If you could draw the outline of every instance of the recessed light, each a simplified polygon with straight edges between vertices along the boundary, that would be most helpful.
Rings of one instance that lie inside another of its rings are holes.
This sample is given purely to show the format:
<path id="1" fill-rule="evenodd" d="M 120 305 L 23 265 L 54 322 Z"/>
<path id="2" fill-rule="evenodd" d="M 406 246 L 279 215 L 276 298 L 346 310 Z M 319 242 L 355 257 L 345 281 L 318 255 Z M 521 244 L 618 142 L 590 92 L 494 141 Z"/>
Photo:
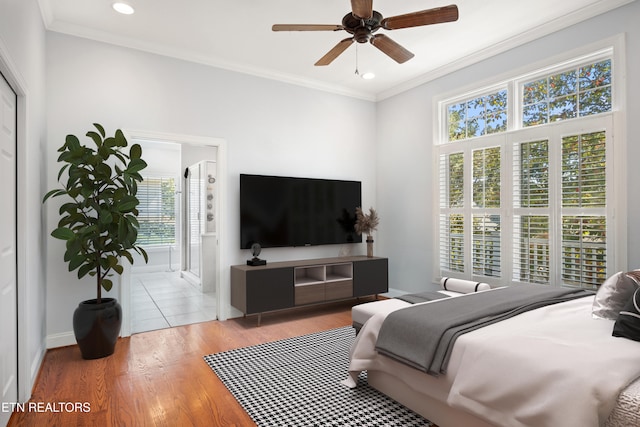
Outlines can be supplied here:
<path id="1" fill-rule="evenodd" d="M 135 11 L 133 7 L 127 3 L 121 2 L 117 2 L 112 5 L 113 9 L 122 14 L 129 15 L 133 14 Z"/>
<path id="2" fill-rule="evenodd" d="M 368 73 L 364 73 L 362 76 L 363 79 L 368 80 L 375 78 L 375 74 L 371 72 L 366 72 Z"/>

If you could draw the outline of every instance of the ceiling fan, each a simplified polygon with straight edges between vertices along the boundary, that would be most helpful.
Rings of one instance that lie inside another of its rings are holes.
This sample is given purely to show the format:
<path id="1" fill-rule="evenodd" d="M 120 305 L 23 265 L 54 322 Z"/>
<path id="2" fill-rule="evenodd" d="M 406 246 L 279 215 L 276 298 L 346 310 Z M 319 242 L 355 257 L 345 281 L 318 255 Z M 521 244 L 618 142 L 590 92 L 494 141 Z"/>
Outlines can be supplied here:
<path id="1" fill-rule="evenodd" d="M 277 24 L 272 26 L 272 31 L 335 31 L 344 30 L 353 36 L 342 40 L 314 64 L 318 66 L 328 65 L 350 46 L 354 41 L 361 43 L 369 42 L 398 63 L 402 64 L 412 58 L 414 54 L 403 47 L 384 34 L 373 34 L 380 29 L 391 30 L 456 21 L 458 17 L 458 9 L 456 5 L 451 5 L 384 18 L 381 14 L 373 9 L 373 0 L 351 0 L 352 11 L 346 14 L 342 20 L 342 24 L 334 25 L 292 24 Z"/>

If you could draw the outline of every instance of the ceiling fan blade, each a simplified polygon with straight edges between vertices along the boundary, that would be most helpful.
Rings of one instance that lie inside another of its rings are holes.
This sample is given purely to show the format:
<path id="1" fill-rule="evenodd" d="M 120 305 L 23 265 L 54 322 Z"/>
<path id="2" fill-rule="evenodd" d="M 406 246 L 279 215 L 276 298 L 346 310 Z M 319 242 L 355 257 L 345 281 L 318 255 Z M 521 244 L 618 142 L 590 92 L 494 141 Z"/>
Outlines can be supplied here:
<path id="1" fill-rule="evenodd" d="M 397 43 L 387 36 L 383 34 L 379 34 L 374 36 L 370 40 L 371 44 L 372 44 L 380 50 L 398 63 L 401 64 L 409 60 L 415 55 Z"/>
<path id="2" fill-rule="evenodd" d="M 272 26 L 272 31 L 336 31 L 344 29 L 342 25 L 326 25 L 304 24 L 276 24 Z"/>
<path id="3" fill-rule="evenodd" d="M 410 13 L 386 18 L 381 21 L 382 28 L 390 30 L 428 25 L 456 21 L 458 18 L 458 9 L 456 5 L 450 5 L 442 7 Z"/>
<path id="4" fill-rule="evenodd" d="M 368 19 L 372 17 L 373 13 L 373 0 L 351 0 L 352 12 L 356 17 L 364 19 Z"/>
<path id="5" fill-rule="evenodd" d="M 353 38 L 348 38 L 341 41 L 319 60 L 313 65 L 318 66 L 324 66 L 328 65 L 335 59 L 350 46 L 353 42 Z"/>

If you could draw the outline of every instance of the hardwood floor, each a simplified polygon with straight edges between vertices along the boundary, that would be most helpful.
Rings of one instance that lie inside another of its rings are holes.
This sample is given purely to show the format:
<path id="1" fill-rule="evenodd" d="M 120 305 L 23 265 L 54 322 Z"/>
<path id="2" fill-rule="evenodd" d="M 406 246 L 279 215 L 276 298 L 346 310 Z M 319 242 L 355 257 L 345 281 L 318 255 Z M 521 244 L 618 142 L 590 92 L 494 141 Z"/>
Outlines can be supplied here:
<path id="1" fill-rule="evenodd" d="M 203 355 L 344 326 L 351 324 L 351 307 L 355 301 L 347 301 L 333 304 L 262 315 L 262 326 L 256 327 L 256 317 L 208 322 L 143 333 L 119 340 L 114 354 L 106 358 L 95 360 L 82 360 L 77 346 L 48 350 L 33 390 L 33 395 L 24 412 L 13 412 L 9 427 L 31 426 L 255 426 L 252 421 L 203 360 Z M 67 412 L 75 404 L 88 411 Z M 29 411 L 29 405 L 47 412 Z"/>

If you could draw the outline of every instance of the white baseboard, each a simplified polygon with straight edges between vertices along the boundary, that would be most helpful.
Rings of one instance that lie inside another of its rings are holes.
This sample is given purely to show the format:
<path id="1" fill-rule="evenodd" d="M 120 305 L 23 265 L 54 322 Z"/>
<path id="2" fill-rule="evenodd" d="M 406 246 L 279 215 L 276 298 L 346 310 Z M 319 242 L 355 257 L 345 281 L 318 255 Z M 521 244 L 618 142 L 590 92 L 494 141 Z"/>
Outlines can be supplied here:
<path id="1" fill-rule="evenodd" d="M 76 344 L 76 340 L 73 331 L 68 331 L 70 332 L 65 332 L 56 334 L 48 335 L 46 338 L 46 346 L 48 350 L 54 348 L 67 346 Z"/>
<path id="2" fill-rule="evenodd" d="M 65 332 L 46 336 L 46 348 L 49 349 L 68 346 L 73 345 L 77 345 L 74 332 L 70 330 L 69 332 Z M 44 357 L 44 351 L 41 356 Z M 119 337 L 123 337 L 122 333 Z"/>
<path id="3" fill-rule="evenodd" d="M 31 382 L 30 389 L 32 389 L 37 379 L 38 374 L 46 353 L 46 349 L 40 346 L 38 350 L 36 355 L 33 360 L 30 367 L 30 380 Z"/>
<path id="4" fill-rule="evenodd" d="M 136 265 L 131 268 L 131 273 L 134 274 L 157 273 L 158 272 L 169 272 L 169 267 L 165 264 L 163 265 Z M 174 272 L 178 272 L 180 269 L 180 263 L 174 264 L 170 267 Z"/>

